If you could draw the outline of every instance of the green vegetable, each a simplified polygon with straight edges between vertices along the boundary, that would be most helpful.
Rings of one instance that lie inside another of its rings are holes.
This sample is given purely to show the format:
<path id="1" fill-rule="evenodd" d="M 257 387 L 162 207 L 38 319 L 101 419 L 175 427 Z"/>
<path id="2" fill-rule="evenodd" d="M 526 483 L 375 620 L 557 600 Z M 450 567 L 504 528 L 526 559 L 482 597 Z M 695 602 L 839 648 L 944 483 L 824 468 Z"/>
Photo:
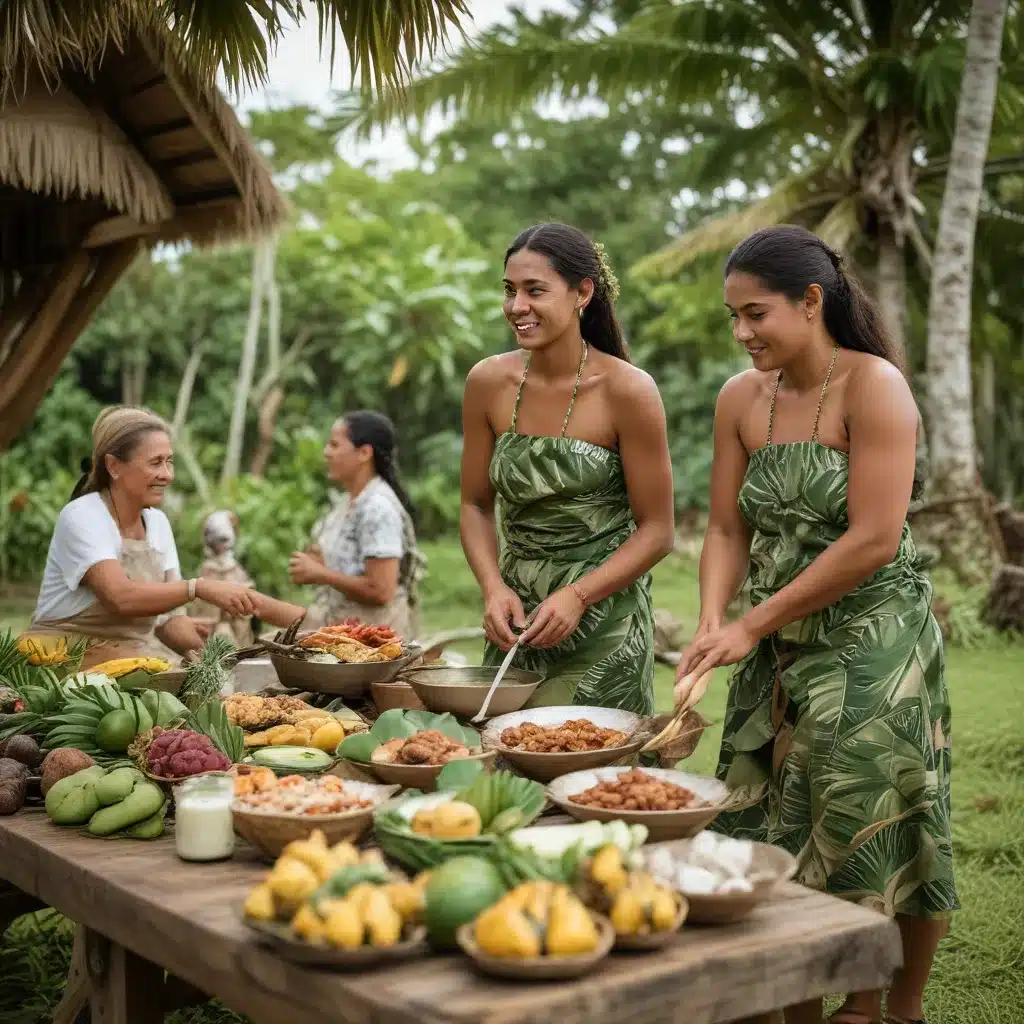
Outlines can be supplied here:
<path id="1" fill-rule="evenodd" d="M 473 729 L 461 726 L 456 718 L 449 713 L 435 714 L 430 712 L 392 709 L 381 714 L 368 732 L 347 737 L 337 748 L 338 755 L 354 761 L 368 762 L 377 746 L 398 738 L 406 738 L 423 730 L 438 730 L 450 738 L 469 747 L 480 747 L 480 735 Z"/>
<path id="2" fill-rule="evenodd" d="M 510 889 L 524 882 L 542 880 L 572 885 L 578 880 L 587 857 L 583 844 L 579 842 L 566 848 L 560 855 L 547 855 L 539 853 L 529 847 L 522 847 L 502 837 L 493 846 L 490 856 Z"/>
<path id="3" fill-rule="evenodd" d="M 209 737 L 213 744 L 235 764 L 245 756 L 244 731 L 230 721 L 223 703 L 218 700 L 212 700 L 203 704 L 189 716 L 187 725 L 192 729 Z"/>
<path id="4" fill-rule="evenodd" d="M 120 677 L 117 681 L 118 686 L 123 690 L 142 690 L 149 686 L 151 678 L 150 674 L 143 670 L 137 670 Z"/>
<path id="5" fill-rule="evenodd" d="M 138 716 L 130 711 L 122 709 L 109 711 L 100 721 L 95 731 L 95 743 L 101 749 L 109 753 L 122 753 L 127 750 L 137 733 L 138 725 Z"/>
<path id="6" fill-rule="evenodd" d="M 166 800 L 160 786 L 146 779 L 136 781 L 131 791 L 122 801 L 96 811 L 91 817 L 87 829 L 90 835 L 105 836 L 140 823 L 151 817 L 158 812 Z"/>
<path id="7" fill-rule="evenodd" d="M 395 879 L 384 864 L 359 864 L 342 868 L 323 883 L 314 893 L 311 899 L 315 905 L 322 900 L 343 898 L 356 885 L 364 883 L 377 884 L 385 884 Z"/>
<path id="8" fill-rule="evenodd" d="M 471 804 L 480 812 L 482 827 L 485 832 L 505 831 L 528 824 L 540 814 L 546 803 L 546 793 L 542 784 L 507 772 L 484 773 L 480 772 L 471 784 L 456 795 L 458 800 Z M 500 829 L 494 829 L 494 824 L 499 815 L 504 815 L 505 819 Z M 507 813 L 514 810 L 521 812 L 518 822 L 514 820 L 515 816 Z"/>
<path id="9" fill-rule="evenodd" d="M 505 895 L 507 888 L 496 866 L 487 859 L 471 856 L 461 856 L 451 859 L 431 872 L 424 894 L 425 903 L 424 918 L 431 944 L 439 948 L 452 948 L 457 928 L 470 921 Z"/>
<path id="10" fill-rule="evenodd" d="M 106 807 L 124 800 L 132 790 L 136 782 L 144 777 L 140 772 L 135 769 L 126 767 L 117 769 L 96 780 L 93 789 L 100 805 Z"/>
<path id="11" fill-rule="evenodd" d="M 101 766 L 94 766 L 57 781 L 49 790 L 45 799 L 45 807 L 47 815 L 55 824 L 62 825 L 82 824 L 88 821 L 100 806 L 93 784 L 107 773 Z"/>
<path id="12" fill-rule="evenodd" d="M 123 834 L 130 838 L 146 840 L 158 838 L 164 833 L 167 808 L 166 800 L 160 810 L 150 817 L 127 829 Z"/>
<path id="13" fill-rule="evenodd" d="M 252 762 L 270 768 L 276 772 L 285 774 L 300 773 L 313 773 L 325 770 L 334 762 L 330 754 L 313 747 L 286 746 L 256 748 L 251 755 Z"/>

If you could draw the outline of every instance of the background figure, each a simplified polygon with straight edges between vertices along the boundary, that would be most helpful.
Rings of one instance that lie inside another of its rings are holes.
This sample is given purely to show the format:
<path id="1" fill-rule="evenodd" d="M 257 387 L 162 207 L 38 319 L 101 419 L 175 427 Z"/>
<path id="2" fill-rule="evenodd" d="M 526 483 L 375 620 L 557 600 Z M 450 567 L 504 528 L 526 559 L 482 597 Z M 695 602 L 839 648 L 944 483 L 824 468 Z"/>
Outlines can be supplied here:
<path id="1" fill-rule="evenodd" d="M 204 559 L 197 575 L 203 578 L 236 584 L 248 588 L 255 587 L 254 581 L 236 558 L 235 549 L 240 524 L 236 513 L 226 510 L 217 510 L 208 516 L 203 525 L 203 539 Z M 259 633 L 259 621 L 256 617 L 235 616 L 206 601 L 198 600 L 189 606 L 188 613 L 201 624 L 209 626 L 212 633 L 225 636 L 237 646 L 242 647 L 252 644 Z"/>

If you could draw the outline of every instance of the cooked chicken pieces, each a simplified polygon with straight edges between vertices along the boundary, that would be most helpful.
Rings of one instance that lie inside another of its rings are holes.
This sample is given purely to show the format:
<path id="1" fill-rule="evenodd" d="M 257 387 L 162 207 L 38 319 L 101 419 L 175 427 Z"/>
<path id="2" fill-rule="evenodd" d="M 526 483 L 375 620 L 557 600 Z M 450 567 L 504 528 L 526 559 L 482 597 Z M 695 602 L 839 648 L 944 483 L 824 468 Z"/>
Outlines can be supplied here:
<path id="1" fill-rule="evenodd" d="M 586 719 L 574 719 L 557 726 L 542 726 L 529 722 L 503 730 L 500 739 L 506 748 L 527 752 L 552 753 L 582 752 L 622 746 L 626 743 L 627 735 L 622 731 L 598 726 Z"/>
<path id="2" fill-rule="evenodd" d="M 397 738 L 386 742 L 376 749 L 371 757 L 372 762 L 414 765 L 433 765 L 444 764 L 451 760 L 470 756 L 470 751 L 465 745 L 453 740 L 438 730 L 424 730 L 405 738 Z"/>

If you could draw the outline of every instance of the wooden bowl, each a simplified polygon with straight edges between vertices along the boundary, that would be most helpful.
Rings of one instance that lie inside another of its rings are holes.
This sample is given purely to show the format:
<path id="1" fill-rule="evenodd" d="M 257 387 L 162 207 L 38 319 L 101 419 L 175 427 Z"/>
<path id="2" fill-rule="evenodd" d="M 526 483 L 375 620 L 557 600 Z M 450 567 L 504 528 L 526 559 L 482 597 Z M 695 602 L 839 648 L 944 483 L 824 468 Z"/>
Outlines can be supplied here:
<path id="1" fill-rule="evenodd" d="M 665 931 L 628 935 L 616 934 L 614 948 L 618 950 L 637 951 L 649 951 L 663 948 L 677 940 L 681 928 L 688 915 L 689 907 L 687 897 L 677 893 L 677 900 L 679 905 L 676 917 L 671 928 Z"/>
<path id="2" fill-rule="evenodd" d="M 483 730 L 482 741 L 485 748 L 495 750 L 528 777 L 537 781 L 546 782 L 568 774 L 613 764 L 636 753 L 644 743 L 643 739 L 618 747 L 571 753 L 537 753 L 513 750 L 502 744 L 500 737 L 504 729 L 529 723 L 541 726 L 557 726 L 574 719 L 585 719 L 603 728 L 617 729 L 629 735 L 636 729 L 641 720 L 639 715 L 623 710 L 586 706 L 549 706 L 518 711 L 489 720 Z"/>
<path id="3" fill-rule="evenodd" d="M 420 656 L 421 650 L 418 645 L 408 645 L 401 656 L 391 661 L 360 664 L 323 664 L 276 654 L 271 655 L 270 660 L 282 685 L 288 688 L 352 698 L 364 697 L 374 682 L 391 682 L 404 667 Z"/>
<path id="4" fill-rule="evenodd" d="M 371 684 L 371 696 L 379 714 L 393 709 L 414 710 L 425 710 L 425 706 L 408 683 L 400 679 L 389 682 L 376 682 Z"/>
<path id="5" fill-rule="evenodd" d="M 494 679 L 497 669 L 489 666 L 468 666 L 462 667 L 430 666 L 411 669 L 403 673 L 403 680 L 408 682 L 427 709 L 437 713 L 448 712 L 460 718 L 471 718 L 479 712 Z M 493 696 L 488 709 L 488 717 L 502 716 L 520 710 L 544 679 L 541 673 L 512 668 L 507 671 Z"/>
<path id="6" fill-rule="evenodd" d="M 613 766 L 587 771 L 578 771 L 555 779 L 547 787 L 549 800 L 578 821 L 596 820 L 603 822 L 621 820 L 630 825 L 637 824 L 647 827 L 650 841 L 674 840 L 692 836 L 709 825 L 728 804 L 731 792 L 724 782 L 717 779 L 670 769 L 642 768 L 643 773 L 686 787 L 707 803 L 692 809 L 673 811 L 641 811 L 600 808 L 573 803 L 570 797 L 605 781 L 613 780 L 621 774 L 635 769 L 627 766 Z"/>
<path id="7" fill-rule="evenodd" d="M 323 832 L 329 846 L 345 840 L 356 842 L 370 828 L 374 812 L 396 792 L 398 787 L 346 781 L 346 791 L 372 801 L 371 806 L 336 814 L 306 815 L 269 812 L 246 808 L 236 800 L 232 808 L 235 831 L 268 859 L 275 860 L 290 842 L 307 838 L 317 829 Z"/>
<path id="8" fill-rule="evenodd" d="M 259 936 L 261 941 L 285 959 L 298 964 L 339 969 L 364 969 L 381 963 L 405 959 L 426 953 L 429 949 L 426 939 L 426 928 L 422 926 L 415 927 L 409 936 L 392 947 L 382 948 L 366 946 L 350 950 L 334 948 L 322 943 L 307 942 L 296 937 L 288 924 L 255 921 L 243 915 L 244 923 Z"/>
<path id="9" fill-rule="evenodd" d="M 716 894 L 683 893 L 689 905 L 687 923 L 706 924 L 725 924 L 739 921 L 770 897 L 776 885 L 793 877 L 798 865 L 795 857 L 779 847 L 763 843 L 753 843 L 754 848 L 750 872 L 753 888 L 751 892 Z M 640 852 L 647 865 L 651 854 L 660 847 L 685 852 L 692 840 L 684 839 L 642 847 Z"/>
<path id="10" fill-rule="evenodd" d="M 516 980 L 537 981 L 563 980 L 581 976 L 595 969 L 610 952 L 615 941 L 615 933 L 609 919 L 595 913 L 591 913 L 600 933 L 598 948 L 589 953 L 572 956 L 543 956 L 523 958 L 494 957 L 482 951 L 475 941 L 473 922 L 464 924 L 456 931 L 456 940 L 459 946 L 470 958 L 479 970 L 489 975 Z"/>
<path id="11" fill-rule="evenodd" d="M 384 764 L 370 762 L 352 761 L 357 767 L 371 774 L 381 782 L 399 786 L 405 788 L 412 788 L 427 792 L 435 792 L 437 779 L 444 765 L 418 765 Z M 490 770 L 496 756 L 495 751 L 486 751 L 480 754 L 471 755 L 471 759 L 482 761 L 486 770 Z"/>

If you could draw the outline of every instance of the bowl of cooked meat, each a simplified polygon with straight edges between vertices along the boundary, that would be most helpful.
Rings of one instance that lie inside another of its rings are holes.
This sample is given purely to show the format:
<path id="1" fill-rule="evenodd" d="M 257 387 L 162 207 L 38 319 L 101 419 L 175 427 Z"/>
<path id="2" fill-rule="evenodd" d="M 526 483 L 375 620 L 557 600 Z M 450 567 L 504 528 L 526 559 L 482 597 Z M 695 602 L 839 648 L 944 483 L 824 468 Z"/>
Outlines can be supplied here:
<path id="1" fill-rule="evenodd" d="M 421 648 L 414 644 L 404 644 L 396 639 L 378 645 L 320 633 L 304 640 L 289 653 L 273 653 L 269 658 L 281 684 L 290 688 L 351 698 L 365 697 L 374 682 L 390 682 L 421 654 Z"/>
<path id="2" fill-rule="evenodd" d="M 482 761 L 487 769 L 495 760 L 496 754 L 478 747 L 471 747 L 454 739 L 437 729 L 425 729 L 406 737 L 398 737 L 380 744 L 373 752 L 368 762 L 353 761 L 383 783 L 430 792 L 436 788 L 436 779 L 446 764 L 456 759 L 473 759 Z"/>
<path id="3" fill-rule="evenodd" d="M 479 712 L 494 679 L 497 669 L 489 666 L 430 666 L 412 668 L 403 673 L 402 679 L 409 684 L 425 707 L 436 712 L 448 712 L 463 718 L 471 718 Z M 542 673 L 510 668 L 503 677 L 489 704 L 488 716 L 492 718 L 517 711 L 528 701 L 543 679 Z"/>
<path id="4" fill-rule="evenodd" d="M 528 777 L 543 782 L 548 782 L 565 774 L 616 763 L 635 754 L 643 744 L 645 737 L 631 739 L 641 720 L 640 716 L 624 710 L 585 706 L 551 707 L 529 709 L 491 719 L 484 728 L 482 739 L 484 748 L 494 750 Z"/>
<path id="5" fill-rule="evenodd" d="M 592 770 L 578 771 L 554 779 L 547 787 L 549 800 L 577 820 L 611 821 L 618 819 L 630 824 L 642 824 L 647 828 L 650 842 L 686 838 L 702 830 L 727 807 L 731 794 L 728 786 L 720 780 L 671 769 L 610 766 Z"/>

